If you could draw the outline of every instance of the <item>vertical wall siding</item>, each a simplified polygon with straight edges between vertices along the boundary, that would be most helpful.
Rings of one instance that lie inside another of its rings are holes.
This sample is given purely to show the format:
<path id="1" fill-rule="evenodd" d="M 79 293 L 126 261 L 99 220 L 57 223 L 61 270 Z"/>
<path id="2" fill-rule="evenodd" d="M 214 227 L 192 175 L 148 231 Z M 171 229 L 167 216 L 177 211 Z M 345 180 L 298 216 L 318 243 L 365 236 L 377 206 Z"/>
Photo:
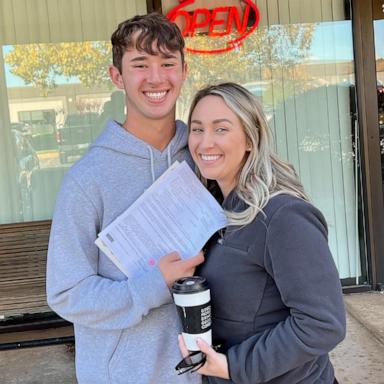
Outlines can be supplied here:
<path id="1" fill-rule="evenodd" d="M 344 14 L 343 1 L 333 0 L 252 0 L 257 5 L 261 15 L 260 26 L 265 26 L 277 24 L 300 23 L 311 23 L 316 22 L 344 20 Z M 208 8 L 212 9 L 219 6 L 240 4 L 241 0 L 195 0 L 194 4 L 184 9 L 189 10 L 199 8 Z M 163 13 L 167 13 L 173 8 L 179 4 L 179 0 L 162 0 L 162 7 Z"/>
<path id="2" fill-rule="evenodd" d="M 311 199 L 323 211 L 329 226 L 329 241 L 341 278 L 355 276 L 356 270 L 360 272 L 359 251 L 356 247 L 356 216 L 357 204 L 355 196 L 354 163 L 352 144 L 352 130 L 350 116 L 350 100 L 349 87 L 343 84 L 342 64 L 337 63 L 337 30 L 332 24 L 329 28 L 333 29 L 334 39 L 330 40 L 324 36 L 320 44 L 319 61 L 328 56 L 334 57 L 334 63 L 318 64 L 318 79 L 334 79 L 334 85 L 323 86 L 315 85 L 313 89 L 303 94 L 299 81 L 294 83 L 294 95 L 285 99 L 283 105 L 274 102 L 275 115 L 272 122 L 278 154 L 294 165 Z M 276 24 L 318 23 L 345 20 L 344 1 L 330 0 L 313 1 L 297 0 L 258 0 L 257 4 L 261 14 L 260 26 L 269 26 Z M 280 68 L 271 70 L 271 77 L 285 95 L 288 85 L 284 70 Z M 304 148 L 308 139 L 312 148 Z"/>
<path id="3" fill-rule="evenodd" d="M 136 14 L 146 14 L 146 1 L 140 0 L 21 0 L 1 0 L 0 5 L 0 41 L 1 45 L 14 44 L 41 43 L 53 43 L 69 41 L 109 40 L 111 33 L 119 22 Z"/>
<path id="4" fill-rule="evenodd" d="M 353 58 L 347 63 L 340 59 L 340 25 L 345 35 L 352 36 L 351 21 L 345 21 L 345 6 L 343 0 L 255 0 L 261 15 L 259 26 L 260 30 L 277 28 L 278 24 L 294 31 L 298 24 L 311 24 L 316 30 L 316 59 L 308 57 L 308 60 L 287 66 L 287 59 L 282 51 L 281 62 L 274 65 L 267 59 L 254 65 L 247 81 L 257 83 L 269 82 L 272 86 L 272 105 L 274 112 L 271 124 L 274 133 L 276 149 L 279 155 L 294 165 L 312 201 L 325 215 L 329 228 L 329 243 L 341 278 L 354 277 L 360 266 L 360 257 L 357 245 L 356 218 L 357 205 L 355 189 L 354 162 L 352 139 L 350 87 L 353 83 Z M 200 7 L 214 8 L 224 3 L 220 1 L 209 1 L 197 0 L 185 10 L 191 11 Z M 166 13 L 178 4 L 178 0 L 163 0 L 163 11 Z M 300 75 L 300 71 L 307 72 L 311 79 L 311 85 Z M 231 1 L 234 6 L 241 1 Z M 353 47 L 350 39 L 351 58 Z M 230 67 L 228 80 L 237 80 L 230 77 Z M 213 74 L 212 81 L 216 81 Z M 348 79 L 344 82 L 346 74 Z"/>

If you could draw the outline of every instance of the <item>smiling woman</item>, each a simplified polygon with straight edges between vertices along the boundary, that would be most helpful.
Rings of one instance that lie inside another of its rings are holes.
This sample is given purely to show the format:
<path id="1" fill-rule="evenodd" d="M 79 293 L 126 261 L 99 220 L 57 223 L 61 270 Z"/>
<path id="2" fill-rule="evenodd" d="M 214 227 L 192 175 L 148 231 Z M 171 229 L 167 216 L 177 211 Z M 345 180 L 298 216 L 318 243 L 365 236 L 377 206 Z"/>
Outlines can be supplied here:
<path id="1" fill-rule="evenodd" d="M 213 345 L 222 345 L 220 352 L 216 352 L 202 338 L 196 342 L 206 357 L 198 371 L 208 377 L 208 383 L 215 384 L 226 382 L 239 383 L 313 384 L 319 378 L 326 384 L 335 384 L 334 370 L 327 354 L 345 337 L 345 313 L 339 277 L 327 243 L 327 226 L 323 216 L 309 201 L 292 166 L 274 154 L 271 134 L 261 107 L 255 96 L 246 89 L 234 83 L 222 83 L 201 89 L 192 101 L 189 120 L 189 148 L 203 180 L 226 211 L 229 224 L 224 231 L 212 237 L 205 249 L 205 263 L 198 267 L 197 274 L 207 279 L 211 289 L 213 313 L 212 325 Z M 182 337 L 179 341 L 183 356 L 188 355 Z"/>
<path id="2" fill-rule="evenodd" d="M 213 179 L 217 181 L 223 194 L 225 198 L 235 185 L 239 171 L 245 160 L 247 153 L 250 149 L 250 143 L 247 143 L 247 139 L 241 123 L 237 115 L 228 107 L 220 96 L 207 96 L 196 105 L 191 116 L 190 124 L 189 147 L 195 162 L 198 167 L 201 174 L 207 179 Z"/>

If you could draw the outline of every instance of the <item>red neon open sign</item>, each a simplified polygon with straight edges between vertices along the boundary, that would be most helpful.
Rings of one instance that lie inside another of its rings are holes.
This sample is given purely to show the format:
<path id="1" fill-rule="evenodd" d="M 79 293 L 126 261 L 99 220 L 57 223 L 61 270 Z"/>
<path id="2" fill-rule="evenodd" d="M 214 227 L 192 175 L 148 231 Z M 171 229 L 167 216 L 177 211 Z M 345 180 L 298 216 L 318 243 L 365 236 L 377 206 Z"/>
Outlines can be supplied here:
<path id="1" fill-rule="evenodd" d="M 193 4 L 196 0 L 179 0 L 180 4 L 171 10 L 166 16 L 175 23 L 177 18 L 182 18 L 185 26 L 182 31 L 184 37 L 188 36 L 193 37 L 198 31 L 203 29 L 207 30 L 207 35 L 211 37 L 221 37 L 229 35 L 234 31 L 240 36 L 224 43 L 222 48 L 209 50 L 203 50 L 186 47 L 186 50 L 193 53 L 208 54 L 213 54 L 227 52 L 241 46 L 243 40 L 253 32 L 258 26 L 260 18 L 260 14 L 256 5 L 250 0 L 243 0 L 245 6 L 241 20 L 237 6 L 226 6 L 213 8 L 212 10 L 204 8 L 198 8 L 191 12 L 186 11 L 184 8 L 189 5 Z M 253 24 L 248 28 L 249 21 L 253 11 L 254 19 Z M 222 29 L 219 32 L 215 29 L 218 27 Z"/>

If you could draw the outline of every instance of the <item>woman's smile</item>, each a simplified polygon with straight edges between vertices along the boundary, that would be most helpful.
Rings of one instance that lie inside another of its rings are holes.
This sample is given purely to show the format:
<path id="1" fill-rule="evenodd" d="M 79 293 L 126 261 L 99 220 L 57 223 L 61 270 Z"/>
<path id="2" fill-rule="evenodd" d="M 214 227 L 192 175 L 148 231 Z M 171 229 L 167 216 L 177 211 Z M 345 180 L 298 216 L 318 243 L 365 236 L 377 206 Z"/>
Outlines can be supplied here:
<path id="1" fill-rule="evenodd" d="M 193 158 L 199 169 L 202 176 L 208 179 L 217 181 L 225 197 L 232 190 L 236 183 L 237 177 L 243 164 L 247 151 L 247 139 L 241 122 L 237 115 L 228 107 L 221 97 L 211 95 L 203 98 L 198 102 L 191 116 L 191 121 L 189 139 L 189 147 Z"/>

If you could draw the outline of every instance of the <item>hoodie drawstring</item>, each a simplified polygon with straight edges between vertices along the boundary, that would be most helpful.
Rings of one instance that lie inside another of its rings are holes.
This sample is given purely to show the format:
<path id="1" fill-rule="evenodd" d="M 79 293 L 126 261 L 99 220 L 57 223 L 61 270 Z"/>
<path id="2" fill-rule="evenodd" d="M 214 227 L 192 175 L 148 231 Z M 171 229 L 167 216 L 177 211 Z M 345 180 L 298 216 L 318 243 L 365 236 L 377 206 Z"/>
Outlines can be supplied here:
<path id="1" fill-rule="evenodd" d="M 148 144 L 147 147 L 148 151 L 149 149 L 150 157 L 151 168 L 152 182 L 156 181 L 155 180 L 155 176 L 154 165 L 154 158 L 152 149 Z"/>
<path id="2" fill-rule="evenodd" d="M 171 145 L 169 145 L 167 149 L 167 154 L 168 168 L 171 166 Z"/>
<path id="3" fill-rule="evenodd" d="M 155 175 L 154 162 L 154 158 L 153 151 L 151 147 L 152 146 L 147 145 L 147 148 L 150 154 L 151 173 L 152 177 L 152 182 L 154 182 L 156 178 Z M 167 148 L 167 159 L 168 169 L 171 165 L 171 148 L 170 144 Z"/>

